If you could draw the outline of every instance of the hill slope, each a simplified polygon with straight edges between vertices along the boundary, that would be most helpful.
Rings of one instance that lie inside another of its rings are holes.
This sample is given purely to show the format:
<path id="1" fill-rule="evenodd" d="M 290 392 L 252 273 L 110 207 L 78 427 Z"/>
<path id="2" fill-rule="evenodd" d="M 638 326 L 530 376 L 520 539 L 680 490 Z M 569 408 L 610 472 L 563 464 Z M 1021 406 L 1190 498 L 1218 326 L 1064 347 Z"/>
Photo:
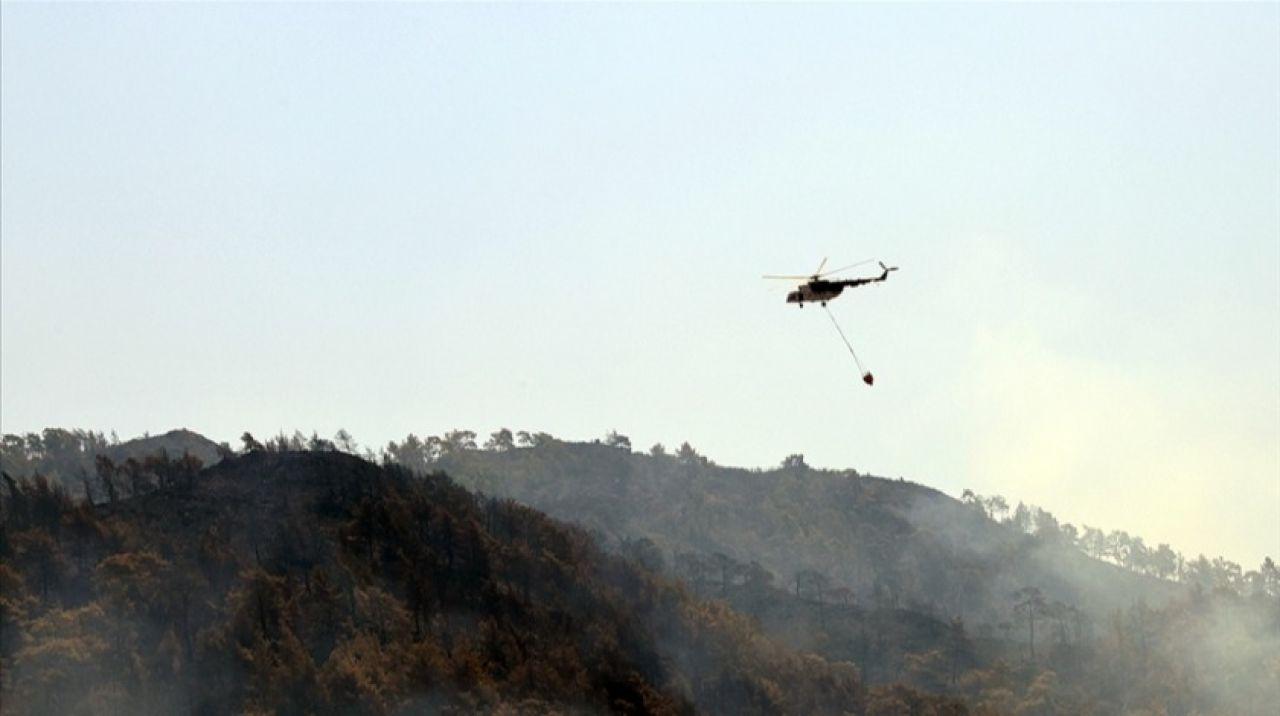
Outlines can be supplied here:
<path id="1" fill-rule="evenodd" d="M 547 441 L 537 447 L 499 451 L 459 450 L 448 452 L 432 463 L 474 489 L 515 499 L 618 540 L 648 538 L 668 552 L 721 553 L 741 562 L 754 561 L 788 581 L 801 571 L 816 572 L 858 594 L 860 599 L 914 604 L 976 622 L 998 622 L 1009 618 L 1013 592 L 1032 585 L 1047 598 L 1102 614 L 1140 600 L 1161 604 L 1182 590 L 1176 585 L 1091 559 L 1069 544 L 1038 538 L 1006 528 L 956 500 L 921 485 L 846 472 L 820 471 L 802 467 L 762 471 L 718 467 L 699 457 L 649 456 L 603 445 Z"/>
<path id="2" fill-rule="evenodd" d="M 1266 713 L 1280 695 L 1280 571 L 1269 559 L 1255 573 L 1180 584 L 1129 571 L 1084 555 L 1067 529 L 1043 511 L 1031 511 L 1031 534 L 1023 510 L 998 523 L 974 501 L 966 504 L 919 485 L 844 472 L 812 471 L 797 460 L 785 469 L 762 471 L 718 468 L 685 446 L 678 455 L 637 455 L 624 446 L 566 443 L 539 436 L 532 447 L 468 448 L 456 435 L 419 442 L 424 456 L 485 493 L 511 496 L 586 526 L 618 549 L 656 567 L 665 562 L 700 594 L 725 600 L 753 618 L 774 638 L 837 660 L 853 660 L 872 681 L 905 681 L 920 688 L 966 697 L 979 713 Z M 390 458 L 413 459 L 403 444 L 387 446 Z M 1214 562 L 1214 573 L 1230 576 L 1231 564 Z M 1196 564 L 1185 575 L 1211 574 Z"/>
<path id="3" fill-rule="evenodd" d="M 627 560 L 598 551 L 587 534 L 509 501 L 476 497 L 440 474 L 420 478 L 398 467 L 379 467 L 345 454 L 254 452 L 191 475 L 178 462 L 161 489 L 96 507 L 74 504 L 48 482 L 11 483 L 0 524 L 0 682 L 6 707 L 27 713 L 318 713 L 615 711 L 637 713 L 862 713 L 872 708 L 855 668 L 778 647 L 725 605 L 702 601 Z M 960 713 L 961 708 L 901 690 L 871 698 Z"/>

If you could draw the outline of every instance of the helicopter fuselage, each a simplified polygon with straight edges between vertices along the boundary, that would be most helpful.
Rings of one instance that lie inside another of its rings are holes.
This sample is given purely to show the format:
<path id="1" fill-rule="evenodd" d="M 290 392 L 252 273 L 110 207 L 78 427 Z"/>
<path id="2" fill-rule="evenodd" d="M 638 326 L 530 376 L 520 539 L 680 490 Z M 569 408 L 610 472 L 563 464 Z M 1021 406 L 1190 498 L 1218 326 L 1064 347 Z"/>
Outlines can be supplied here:
<path id="1" fill-rule="evenodd" d="M 845 288 L 849 288 L 877 282 L 885 281 L 891 271 L 896 271 L 897 267 L 887 267 L 882 264 L 883 272 L 879 277 L 861 278 L 845 280 L 827 280 L 815 277 L 788 294 L 786 303 L 795 303 L 802 307 L 805 303 L 818 302 L 825 306 L 826 302 L 839 296 Z"/>
<path id="2" fill-rule="evenodd" d="M 846 282 L 817 280 L 801 285 L 797 290 L 790 292 L 787 296 L 787 303 L 796 303 L 801 305 L 811 302 L 819 302 L 824 303 L 839 296 L 843 292 Z"/>

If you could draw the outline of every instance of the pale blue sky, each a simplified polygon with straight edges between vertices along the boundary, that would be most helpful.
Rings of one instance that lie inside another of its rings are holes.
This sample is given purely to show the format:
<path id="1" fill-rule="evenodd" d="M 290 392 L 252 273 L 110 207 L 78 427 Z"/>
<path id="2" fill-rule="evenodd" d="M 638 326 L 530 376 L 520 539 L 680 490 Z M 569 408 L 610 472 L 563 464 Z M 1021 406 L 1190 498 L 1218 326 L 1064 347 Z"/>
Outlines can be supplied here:
<path id="1" fill-rule="evenodd" d="M 1228 5 L 41 5 L 3 4 L 0 52 L 0 423 L 6 433 L 59 425 L 137 433 L 185 426 L 229 442 L 242 432 L 349 429 L 364 444 L 463 427 L 486 433 L 502 426 L 588 440 L 616 428 L 641 446 L 688 441 L 720 463 L 769 466 L 798 451 L 813 464 L 908 477 L 957 495 L 964 487 L 1043 505 L 1068 521 L 1129 530 L 1189 552 L 1224 553 L 1251 566 L 1280 546 L 1280 4 Z M 889 282 L 861 289 L 831 305 L 878 382 L 866 389 L 821 311 L 786 306 L 757 276 L 808 271 L 827 255 L 837 265 L 875 256 L 903 267 Z"/>

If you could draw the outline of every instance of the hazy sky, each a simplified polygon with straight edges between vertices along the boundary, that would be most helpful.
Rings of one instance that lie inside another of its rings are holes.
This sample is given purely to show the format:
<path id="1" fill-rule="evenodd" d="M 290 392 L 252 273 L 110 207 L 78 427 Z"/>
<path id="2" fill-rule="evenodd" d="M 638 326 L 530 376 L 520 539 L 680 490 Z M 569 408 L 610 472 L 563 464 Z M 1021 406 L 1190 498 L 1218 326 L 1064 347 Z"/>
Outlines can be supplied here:
<path id="1" fill-rule="evenodd" d="M 135 434 L 184 426 L 232 443 L 240 433 L 347 429 L 365 444 L 465 427 L 484 434 L 503 426 L 589 440 L 617 428 L 639 447 L 688 441 L 721 464 L 770 466 L 799 451 L 813 464 L 905 477 L 957 495 L 966 487 L 1044 506 L 1066 521 L 1127 530 L 1190 553 L 1225 554 L 1251 567 L 1280 547 L 1280 5 L 241 5 L 3 4 L 0 43 L 0 428 L 11 433 L 62 425 Z M 867 389 L 821 309 L 789 306 L 758 275 L 809 272 L 827 255 L 834 266 L 875 256 L 903 267 L 889 282 L 859 289 L 831 305 L 877 382 Z"/>

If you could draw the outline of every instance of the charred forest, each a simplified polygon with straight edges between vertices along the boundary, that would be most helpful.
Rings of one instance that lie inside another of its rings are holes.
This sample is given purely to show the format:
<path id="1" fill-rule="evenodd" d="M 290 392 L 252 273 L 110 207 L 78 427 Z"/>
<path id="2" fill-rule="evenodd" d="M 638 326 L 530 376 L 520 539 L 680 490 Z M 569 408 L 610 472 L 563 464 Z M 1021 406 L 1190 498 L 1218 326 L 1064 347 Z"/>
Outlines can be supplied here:
<path id="1" fill-rule="evenodd" d="M 1048 511 L 967 493 L 959 501 L 914 483 L 810 468 L 795 454 L 774 470 L 722 469 L 690 446 L 637 452 L 617 432 L 587 444 L 500 429 L 481 445 L 468 430 L 390 443 L 375 454 L 341 433 L 332 439 L 281 435 L 261 443 L 246 432 L 236 450 L 183 430 L 123 443 L 81 430 L 4 437 L 0 541 L 0 683 L 5 713 L 846 713 L 869 714 L 1263 713 L 1280 695 L 1280 576 L 1271 560 L 1248 572 L 1226 560 L 1172 558 L 1127 534 L 1059 524 Z"/>

